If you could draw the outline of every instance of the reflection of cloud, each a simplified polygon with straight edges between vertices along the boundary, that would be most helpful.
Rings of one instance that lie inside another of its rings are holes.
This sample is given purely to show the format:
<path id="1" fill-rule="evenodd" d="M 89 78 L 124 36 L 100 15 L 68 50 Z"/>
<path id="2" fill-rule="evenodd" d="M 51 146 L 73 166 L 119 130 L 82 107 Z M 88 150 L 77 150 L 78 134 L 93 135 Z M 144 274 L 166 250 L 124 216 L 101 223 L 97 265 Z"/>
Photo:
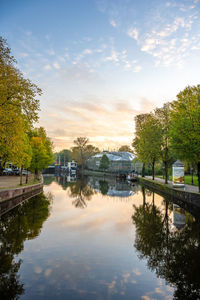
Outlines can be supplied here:
<path id="1" fill-rule="evenodd" d="M 42 268 L 37 266 L 35 268 L 34 266 L 34 271 L 36 274 L 40 274 L 42 272 Z"/>
<path id="2" fill-rule="evenodd" d="M 52 270 L 50 269 L 46 269 L 45 272 L 45 277 L 47 277 L 51 274 Z"/>
<path id="3" fill-rule="evenodd" d="M 142 296 L 141 295 L 141 299 L 146 300 L 155 300 L 155 298 L 152 298 L 146 295 Z"/>
<path id="4" fill-rule="evenodd" d="M 115 279 L 114 281 L 111 282 L 108 286 L 109 289 L 113 289 L 115 287 L 116 283 Z"/>
<path id="5" fill-rule="evenodd" d="M 134 268 L 136 269 L 133 269 L 133 273 L 138 276 L 140 276 L 142 274 L 138 268 Z"/>

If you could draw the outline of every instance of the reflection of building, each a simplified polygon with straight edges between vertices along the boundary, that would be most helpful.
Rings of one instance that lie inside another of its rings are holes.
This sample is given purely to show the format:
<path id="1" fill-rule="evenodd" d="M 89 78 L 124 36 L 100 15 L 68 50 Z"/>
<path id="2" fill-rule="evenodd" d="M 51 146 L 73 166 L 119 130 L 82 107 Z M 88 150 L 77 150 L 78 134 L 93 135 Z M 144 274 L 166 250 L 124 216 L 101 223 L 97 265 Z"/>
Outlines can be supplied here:
<path id="1" fill-rule="evenodd" d="M 87 180 L 88 185 L 92 187 L 95 191 L 100 192 L 103 194 L 106 194 L 109 196 L 116 197 L 129 197 L 136 193 L 135 192 L 131 186 L 125 181 L 123 182 L 119 182 L 114 180 L 110 178 L 106 178 L 106 181 L 104 178 L 96 177 L 88 177 Z M 103 186 L 105 189 L 105 183 L 107 184 L 107 188 L 105 193 L 103 191 Z"/>
<path id="2" fill-rule="evenodd" d="M 99 170 L 100 162 L 103 155 L 105 155 L 108 157 L 109 161 L 109 168 L 106 170 L 108 171 L 117 173 L 119 172 L 123 172 L 127 173 L 133 170 L 133 166 L 132 162 L 134 158 L 134 156 L 132 153 L 126 152 L 111 152 L 106 151 L 99 153 L 91 157 L 87 160 L 87 165 L 88 169 L 95 170 Z"/>
<path id="3" fill-rule="evenodd" d="M 67 178 L 67 182 L 76 182 L 77 180 L 77 179 L 76 175 L 68 175 Z"/>
<path id="4" fill-rule="evenodd" d="M 175 204 L 173 204 L 173 224 L 176 228 L 180 229 L 185 226 L 186 220 L 185 213 L 184 209 Z"/>
<path id="5" fill-rule="evenodd" d="M 76 173 L 77 167 L 77 163 L 74 161 L 70 162 L 68 162 L 67 167 L 68 170 L 70 175 L 75 175 Z"/>

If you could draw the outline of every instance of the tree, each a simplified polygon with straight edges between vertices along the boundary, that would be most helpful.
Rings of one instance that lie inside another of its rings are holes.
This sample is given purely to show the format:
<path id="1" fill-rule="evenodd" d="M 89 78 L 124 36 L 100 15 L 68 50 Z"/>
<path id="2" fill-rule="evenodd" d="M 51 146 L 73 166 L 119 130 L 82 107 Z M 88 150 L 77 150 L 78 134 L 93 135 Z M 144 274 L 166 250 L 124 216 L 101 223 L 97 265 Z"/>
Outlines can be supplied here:
<path id="1" fill-rule="evenodd" d="M 7 161 L 14 162 L 19 153 L 19 149 L 21 149 L 21 140 L 23 137 L 31 127 L 33 123 L 38 120 L 39 100 L 35 99 L 36 95 L 41 95 L 41 90 L 29 80 L 24 78 L 22 74 L 15 66 L 16 61 L 11 54 L 11 50 L 7 45 L 6 40 L 0 37 L 0 112 L 0 154 L 1 162 L 4 166 Z"/>
<path id="2" fill-rule="evenodd" d="M 130 146 L 126 145 L 121 146 L 118 150 L 118 152 L 133 152 L 133 151 Z"/>
<path id="3" fill-rule="evenodd" d="M 83 172 L 83 169 L 88 158 L 93 155 L 99 152 L 99 149 L 96 147 L 90 144 L 88 144 L 89 140 L 88 138 L 84 137 L 78 137 L 74 142 L 77 146 L 71 148 L 72 154 L 72 158 L 76 160 L 78 164 L 80 164 Z"/>
<path id="4" fill-rule="evenodd" d="M 30 166 L 31 170 L 33 170 L 35 174 L 35 177 L 38 178 L 39 171 L 43 169 L 53 162 L 53 154 L 52 147 L 53 147 L 52 143 L 49 138 L 46 134 L 46 131 L 41 126 L 40 128 L 36 128 L 29 133 L 30 138 L 30 142 L 32 149 L 32 158 Z"/>
<path id="5" fill-rule="evenodd" d="M 155 111 L 155 116 L 157 119 L 161 127 L 162 140 L 161 145 L 161 157 L 164 165 L 165 175 L 165 182 L 167 185 L 168 181 L 168 169 L 171 162 L 172 164 L 173 160 L 173 155 L 172 150 L 170 144 L 169 132 L 170 122 L 170 103 L 165 103 L 162 108 L 157 108 Z"/>
<path id="6" fill-rule="evenodd" d="M 106 154 L 104 154 L 101 158 L 99 168 L 104 170 L 104 171 L 108 169 L 109 167 L 110 162 Z"/>
<path id="7" fill-rule="evenodd" d="M 143 122 L 139 131 L 133 142 L 133 146 L 137 154 L 137 157 L 144 163 L 150 163 L 152 167 L 152 178 L 154 181 L 154 174 L 155 162 L 159 159 L 161 150 L 161 144 L 162 140 L 161 129 L 160 125 L 158 121 L 153 114 L 148 114 L 143 121 Z"/>
<path id="8" fill-rule="evenodd" d="M 61 165 L 64 165 L 71 160 L 71 158 L 72 154 L 70 150 L 66 149 L 63 149 L 62 151 L 55 153 L 54 158 L 55 156 L 55 160 L 58 164 L 58 161 L 60 161 Z"/>
<path id="9" fill-rule="evenodd" d="M 143 151 L 141 146 L 140 133 L 142 129 L 143 124 L 148 116 L 150 115 L 148 114 L 138 114 L 140 115 L 136 115 L 134 121 L 135 119 L 135 137 L 133 141 L 132 145 L 134 149 L 134 153 L 137 157 L 143 164 L 142 171 L 142 177 L 146 176 L 145 175 L 145 164 L 147 163 L 146 158 L 143 154 Z"/>
<path id="10" fill-rule="evenodd" d="M 200 193 L 200 85 L 195 86 L 188 86 L 182 91 L 177 95 L 177 99 L 171 105 L 171 111 L 170 115 L 171 117 L 170 136 L 173 150 L 177 156 L 181 159 L 186 161 L 195 163 L 197 167 L 198 179 L 199 191 Z"/>
<path id="11" fill-rule="evenodd" d="M 79 162 L 80 162 L 82 169 L 83 172 L 83 168 L 85 163 L 85 158 L 84 154 L 86 145 L 88 144 L 89 140 L 87 137 L 78 137 L 78 139 L 77 137 L 75 141 L 74 139 L 74 144 L 77 146 L 73 147 L 72 148 L 73 156 L 75 156 L 78 163 Z"/>

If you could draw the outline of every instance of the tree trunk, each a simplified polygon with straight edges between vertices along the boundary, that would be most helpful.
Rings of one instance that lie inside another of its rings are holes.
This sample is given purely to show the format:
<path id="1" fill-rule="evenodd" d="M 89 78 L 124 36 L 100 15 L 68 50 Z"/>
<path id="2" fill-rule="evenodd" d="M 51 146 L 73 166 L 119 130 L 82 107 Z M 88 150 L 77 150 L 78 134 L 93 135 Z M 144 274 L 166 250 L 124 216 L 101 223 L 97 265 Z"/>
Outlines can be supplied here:
<path id="1" fill-rule="evenodd" d="M 22 185 L 22 172 L 23 166 L 21 166 L 20 173 L 20 185 Z"/>
<path id="2" fill-rule="evenodd" d="M 168 165 L 167 161 L 164 161 L 165 175 L 165 184 L 168 184 Z"/>
<path id="3" fill-rule="evenodd" d="M 143 163 L 142 172 L 142 177 L 145 177 L 145 163 Z"/>
<path id="4" fill-rule="evenodd" d="M 192 166 L 191 171 L 191 175 L 192 177 L 191 182 L 192 180 L 191 184 L 194 185 L 194 181 L 193 177 L 194 173 L 194 168 Z"/>
<path id="5" fill-rule="evenodd" d="M 152 164 L 152 177 L 153 181 L 155 177 L 154 171 L 155 167 L 155 161 L 153 161 Z"/>
<path id="6" fill-rule="evenodd" d="M 35 180 L 39 179 L 38 178 L 38 169 L 35 169 Z"/>
<path id="7" fill-rule="evenodd" d="M 200 160 L 197 165 L 198 179 L 198 183 L 199 191 L 200 193 Z"/>
<path id="8" fill-rule="evenodd" d="M 26 180 L 26 185 L 28 182 L 28 171 L 27 169 Z"/>

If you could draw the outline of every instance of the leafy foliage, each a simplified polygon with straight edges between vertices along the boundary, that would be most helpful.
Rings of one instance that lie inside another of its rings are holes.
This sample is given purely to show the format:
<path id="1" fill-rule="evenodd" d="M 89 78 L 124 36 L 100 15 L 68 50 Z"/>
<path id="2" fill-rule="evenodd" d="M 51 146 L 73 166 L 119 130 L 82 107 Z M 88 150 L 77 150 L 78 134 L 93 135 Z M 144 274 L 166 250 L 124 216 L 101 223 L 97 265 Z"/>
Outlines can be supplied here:
<path id="1" fill-rule="evenodd" d="M 104 154 L 101 159 L 100 162 L 99 168 L 105 170 L 109 168 L 110 161 L 109 160 L 106 154 Z"/>

